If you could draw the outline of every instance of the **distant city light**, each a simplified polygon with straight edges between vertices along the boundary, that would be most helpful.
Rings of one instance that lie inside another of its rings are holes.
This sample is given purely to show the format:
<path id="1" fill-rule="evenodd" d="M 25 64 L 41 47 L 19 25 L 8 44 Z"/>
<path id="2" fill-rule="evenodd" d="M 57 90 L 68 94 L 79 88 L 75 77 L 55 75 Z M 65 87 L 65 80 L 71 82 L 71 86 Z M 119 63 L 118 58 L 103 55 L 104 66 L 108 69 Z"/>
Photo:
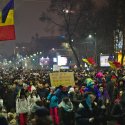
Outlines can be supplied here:
<path id="1" fill-rule="evenodd" d="M 53 62 L 57 62 L 57 58 L 53 58 Z"/>
<path id="2" fill-rule="evenodd" d="M 52 48 L 52 51 L 55 51 L 55 48 Z"/>

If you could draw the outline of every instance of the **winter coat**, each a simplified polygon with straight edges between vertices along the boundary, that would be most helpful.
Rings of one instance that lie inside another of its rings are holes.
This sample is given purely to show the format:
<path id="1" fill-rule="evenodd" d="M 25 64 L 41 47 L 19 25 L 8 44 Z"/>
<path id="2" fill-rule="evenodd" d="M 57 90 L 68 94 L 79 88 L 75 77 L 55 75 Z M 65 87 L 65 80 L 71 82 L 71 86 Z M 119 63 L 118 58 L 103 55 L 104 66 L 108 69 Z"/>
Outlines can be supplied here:
<path id="1" fill-rule="evenodd" d="M 61 89 L 57 89 L 55 92 L 55 93 L 58 98 L 58 102 L 60 103 L 64 97 L 68 97 L 68 92 L 66 91 L 62 91 Z"/>
<path id="2" fill-rule="evenodd" d="M 3 100 L 3 104 L 6 108 L 7 112 L 10 112 L 11 109 L 15 109 L 16 105 L 15 107 L 16 103 L 16 101 L 14 93 L 14 91 L 10 89 L 9 89 L 5 92 Z"/>
<path id="3" fill-rule="evenodd" d="M 59 104 L 58 108 L 59 106 L 59 111 L 60 121 L 61 125 L 73 125 L 74 121 L 74 116 L 73 105 L 71 101 L 67 102 L 69 103 L 67 104 L 63 101 Z"/>
<path id="4" fill-rule="evenodd" d="M 29 103 L 28 99 L 24 98 L 24 99 L 17 98 L 16 103 L 16 112 L 17 114 L 24 113 L 29 113 Z"/>
<path id="5" fill-rule="evenodd" d="M 96 112 L 96 116 L 95 117 L 96 121 L 96 125 L 107 125 L 107 107 L 103 104 L 105 103 L 101 102 L 103 100 L 99 100 L 97 105 Z"/>
<path id="6" fill-rule="evenodd" d="M 50 108 L 52 108 L 58 107 L 58 97 L 54 94 L 52 94 L 50 93 L 47 98 L 50 102 L 50 106 L 49 104 Z"/>
<path id="7" fill-rule="evenodd" d="M 118 103 L 114 104 L 114 105 L 111 112 L 111 116 L 113 120 L 117 122 L 117 123 L 121 125 L 125 125 L 125 106 L 121 105 L 123 104 Z M 124 105 L 125 105 L 125 104 L 124 103 Z"/>
<path id="8" fill-rule="evenodd" d="M 107 89 L 108 93 L 111 103 L 113 102 L 114 98 L 114 83 L 111 81 L 110 80 L 107 84 Z"/>
<path id="9" fill-rule="evenodd" d="M 36 101 L 40 101 L 40 97 L 38 96 L 33 95 L 31 98 L 31 96 L 27 96 L 29 97 L 27 98 L 29 102 L 29 107 L 30 113 L 33 106 L 36 102 Z"/>
<path id="10" fill-rule="evenodd" d="M 83 101 L 80 105 L 81 105 L 78 110 L 75 114 L 75 117 L 76 125 L 98 125 L 96 123 L 96 119 L 95 119 L 96 117 L 97 113 L 96 110 L 97 110 L 95 105 L 93 105 L 92 110 L 90 110 L 86 102 L 87 101 Z M 92 122 L 93 123 L 89 122 L 90 117 L 91 118 L 94 118 L 95 120 Z"/>
<path id="11" fill-rule="evenodd" d="M 74 110 L 77 110 L 79 105 L 80 102 L 81 104 L 83 97 L 80 93 L 71 92 L 70 94 L 69 92 L 69 97 L 72 102 L 74 106 Z"/>
<path id="12" fill-rule="evenodd" d="M 45 99 L 47 97 L 49 92 L 48 91 L 46 88 L 42 88 L 41 90 L 40 87 L 37 91 L 37 92 L 41 99 L 42 98 L 44 97 Z"/>

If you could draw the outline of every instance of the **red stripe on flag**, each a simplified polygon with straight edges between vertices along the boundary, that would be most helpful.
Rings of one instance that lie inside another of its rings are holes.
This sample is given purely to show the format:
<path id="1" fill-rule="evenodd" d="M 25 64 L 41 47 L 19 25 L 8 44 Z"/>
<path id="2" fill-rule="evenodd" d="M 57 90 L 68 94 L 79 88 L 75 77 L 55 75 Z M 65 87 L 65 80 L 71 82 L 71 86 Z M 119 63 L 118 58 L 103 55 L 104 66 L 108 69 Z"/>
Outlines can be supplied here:
<path id="1" fill-rule="evenodd" d="M 15 29 L 14 25 L 11 25 L 7 26 L 1 26 L 0 29 L 0 41 L 5 40 L 15 40 Z"/>

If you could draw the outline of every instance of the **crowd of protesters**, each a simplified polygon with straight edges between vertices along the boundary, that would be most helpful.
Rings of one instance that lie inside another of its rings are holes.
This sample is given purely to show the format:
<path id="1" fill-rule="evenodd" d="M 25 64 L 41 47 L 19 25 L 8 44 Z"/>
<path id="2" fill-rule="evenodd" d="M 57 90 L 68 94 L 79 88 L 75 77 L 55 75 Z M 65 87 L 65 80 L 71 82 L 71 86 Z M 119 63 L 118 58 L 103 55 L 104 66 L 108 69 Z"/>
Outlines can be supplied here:
<path id="1" fill-rule="evenodd" d="M 50 71 L 25 71 L 21 69 L 15 70 L 11 69 L 7 71 L 0 71 L 0 125 L 112 125 L 125 125 L 125 70 L 121 69 L 116 71 L 110 70 L 91 71 L 79 70 L 69 70 L 74 72 L 75 85 L 70 86 L 66 86 L 62 85 L 56 87 L 51 85 L 49 75 Z"/>

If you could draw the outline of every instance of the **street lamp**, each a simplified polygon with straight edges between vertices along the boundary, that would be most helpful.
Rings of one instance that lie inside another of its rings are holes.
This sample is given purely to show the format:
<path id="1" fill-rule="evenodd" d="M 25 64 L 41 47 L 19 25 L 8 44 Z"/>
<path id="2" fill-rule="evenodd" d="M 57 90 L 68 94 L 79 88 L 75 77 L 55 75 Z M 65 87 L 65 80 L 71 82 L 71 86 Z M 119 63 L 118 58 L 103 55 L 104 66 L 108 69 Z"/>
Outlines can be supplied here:
<path id="1" fill-rule="evenodd" d="M 87 37 L 92 38 L 92 35 L 91 34 Z"/>

